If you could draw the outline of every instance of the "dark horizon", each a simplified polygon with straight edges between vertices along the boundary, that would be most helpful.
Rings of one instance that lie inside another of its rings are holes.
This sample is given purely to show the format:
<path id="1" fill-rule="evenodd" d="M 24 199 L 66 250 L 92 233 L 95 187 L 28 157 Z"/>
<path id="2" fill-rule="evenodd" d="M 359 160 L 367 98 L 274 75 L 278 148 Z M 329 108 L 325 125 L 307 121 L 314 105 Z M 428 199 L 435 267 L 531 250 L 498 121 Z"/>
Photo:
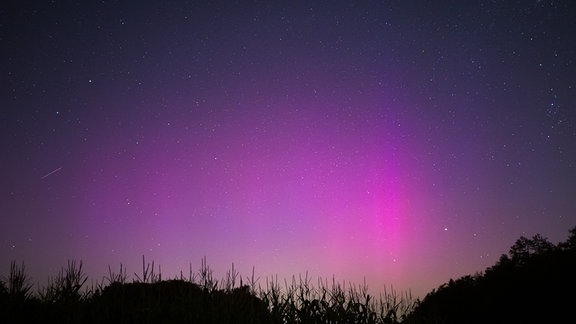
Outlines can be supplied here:
<path id="1" fill-rule="evenodd" d="M 110 270 L 107 278 L 95 284 L 87 285 L 88 278 L 81 262 L 69 261 L 66 267 L 44 288 L 35 292 L 23 265 L 12 262 L 7 281 L 0 279 L 0 307 L 5 310 L 3 320 L 9 323 L 47 322 L 86 323 L 132 322 L 143 323 L 171 322 L 212 323 L 216 322 L 269 323 L 335 323 L 410 324 L 435 322 L 440 320 L 444 323 L 473 323 L 562 322 L 571 315 L 572 303 L 566 296 L 576 288 L 576 225 L 570 229 L 568 239 L 555 245 L 539 234 L 529 237 L 521 236 L 497 262 L 483 271 L 450 280 L 431 291 L 422 299 L 414 297 L 406 292 L 400 292 L 391 287 L 376 295 L 371 294 L 366 284 L 352 286 L 332 280 L 319 280 L 316 284 L 307 274 L 282 283 L 278 278 L 266 278 L 264 287 L 253 274 L 244 281 L 233 265 L 223 280 L 216 279 L 204 257 L 200 269 L 178 278 L 164 278 L 154 264 L 142 259 L 142 272 L 130 281 L 124 268 L 120 267 L 118 272 Z"/>

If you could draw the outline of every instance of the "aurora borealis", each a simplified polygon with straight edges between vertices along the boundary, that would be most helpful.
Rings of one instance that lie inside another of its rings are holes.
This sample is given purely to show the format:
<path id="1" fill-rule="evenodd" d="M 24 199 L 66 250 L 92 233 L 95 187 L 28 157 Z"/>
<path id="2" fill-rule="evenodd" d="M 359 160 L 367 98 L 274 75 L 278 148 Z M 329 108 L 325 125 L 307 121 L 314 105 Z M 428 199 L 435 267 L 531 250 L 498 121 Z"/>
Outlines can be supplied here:
<path id="1" fill-rule="evenodd" d="M 41 285 L 71 259 L 82 260 L 91 279 L 97 280 L 122 263 L 130 274 L 140 271 L 142 255 L 160 265 L 164 278 L 198 268 L 204 255 L 218 278 L 234 264 L 245 278 L 254 268 L 263 285 L 266 277 L 305 274 L 367 285 L 375 291 L 388 284 L 420 296 L 452 278 L 474 273 L 494 264 L 521 235 L 542 234 L 554 243 L 564 240 L 576 222 L 576 2 L 544 1 L 299 1 L 262 2 L 174 1 L 62 3 L 12 1 L 0 10 L 1 77 L 0 160 L 0 274 L 7 274 L 10 260 L 24 261 L 34 281 Z"/>

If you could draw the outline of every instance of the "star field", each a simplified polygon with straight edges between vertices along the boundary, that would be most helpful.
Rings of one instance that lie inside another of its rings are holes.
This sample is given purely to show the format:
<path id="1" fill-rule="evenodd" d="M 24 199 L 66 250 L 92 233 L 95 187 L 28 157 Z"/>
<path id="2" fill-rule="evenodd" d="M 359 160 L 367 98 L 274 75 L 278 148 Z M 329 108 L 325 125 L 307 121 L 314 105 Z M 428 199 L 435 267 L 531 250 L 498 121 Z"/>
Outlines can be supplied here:
<path id="1" fill-rule="evenodd" d="M 90 277 L 97 280 L 122 263 L 130 274 L 140 270 L 142 257 L 161 265 L 164 278 L 186 272 L 205 256 L 219 278 L 234 263 L 244 277 L 254 271 L 262 278 L 274 275 L 288 278 L 302 273 L 356 283 L 366 282 L 374 292 L 389 284 L 420 297 L 451 278 L 474 273 L 494 264 L 519 236 L 540 233 L 554 243 L 564 240 L 576 222 L 576 27 L 576 5 L 570 1 L 453 1 L 281 2 L 277 3 L 192 1 L 152 2 L 133 4 L 102 1 L 95 3 L 11 3 L 0 10 L 1 77 L 0 160 L 0 273 L 7 273 L 10 260 L 24 261 L 33 279 L 41 285 L 71 259 L 82 260 Z"/>

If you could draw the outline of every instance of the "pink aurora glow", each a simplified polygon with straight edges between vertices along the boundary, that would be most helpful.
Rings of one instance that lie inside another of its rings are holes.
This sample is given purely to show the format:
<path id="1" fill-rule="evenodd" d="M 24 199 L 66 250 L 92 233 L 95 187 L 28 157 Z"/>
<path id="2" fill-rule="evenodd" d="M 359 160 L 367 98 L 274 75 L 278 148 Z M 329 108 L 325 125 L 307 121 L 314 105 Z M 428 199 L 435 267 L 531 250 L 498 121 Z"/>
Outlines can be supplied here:
<path id="1" fill-rule="evenodd" d="M 41 285 L 71 259 L 82 260 L 91 279 L 97 281 L 122 263 L 130 276 L 141 269 L 142 256 L 160 266 L 164 278 L 199 269 L 203 256 L 220 279 L 233 264 L 246 278 L 253 270 L 263 286 L 271 275 L 281 280 L 309 272 L 309 277 L 361 284 L 364 280 L 375 294 L 389 285 L 420 297 L 450 279 L 484 270 L 498 260 L 521 235 L 541 234 L 554 242 L 563 241 L 576 221 L 575 120 L 574 3 L 538 1 L 518 8 L 516 2 L 453 1 L 450 8 L 436 1 L 358 3 L 354 1 L 225 4 L 212 1 L 145 2 L 137 4 L 86 1 L 72 7 L 60 2 L 18 2 L 2 11 L 2 117 L 0 121 L 0 211 L 0 275 L 6 274 L 11 260 L 24 261 L 35 283 Z"/>

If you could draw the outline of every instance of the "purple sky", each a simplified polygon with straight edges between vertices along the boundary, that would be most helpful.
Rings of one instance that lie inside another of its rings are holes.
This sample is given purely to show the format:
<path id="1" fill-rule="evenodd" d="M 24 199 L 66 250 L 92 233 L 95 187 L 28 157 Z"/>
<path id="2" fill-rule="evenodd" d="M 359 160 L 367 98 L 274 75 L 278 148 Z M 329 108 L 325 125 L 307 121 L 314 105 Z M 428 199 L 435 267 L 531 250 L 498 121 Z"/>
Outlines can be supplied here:
<path id="1" fill-rule="evenodd" d="M 24 261 L 33 280 L 41 286 L 71 259 L 81 260 L 91 279 L 98 280 L 122 263 L 130 274 L 140 271 L 142 256 L 160 265 L 165 278 L 199 267 L 204 256 L 219 278 L 234 264 L 245 278 L 254 268 L 257 277 L 304 275 L 357 283 L 365 280 L 374 293 L 389 285 L 420 297 L 452 278 L 481 271 L 495 263 L 521 235 L 541 234 L 554 243 L 565 240 L 576 221 L 576 13 L 576 1 L 460 1 L 288 2 L 231 4 L 196 1 L 150 2 L 131 5 L 115 3 L 44 4 L 14 2 L 0 9 L 1 83 L 0 148 L 0 274 L 8 274 L 10 260 Z"/>

